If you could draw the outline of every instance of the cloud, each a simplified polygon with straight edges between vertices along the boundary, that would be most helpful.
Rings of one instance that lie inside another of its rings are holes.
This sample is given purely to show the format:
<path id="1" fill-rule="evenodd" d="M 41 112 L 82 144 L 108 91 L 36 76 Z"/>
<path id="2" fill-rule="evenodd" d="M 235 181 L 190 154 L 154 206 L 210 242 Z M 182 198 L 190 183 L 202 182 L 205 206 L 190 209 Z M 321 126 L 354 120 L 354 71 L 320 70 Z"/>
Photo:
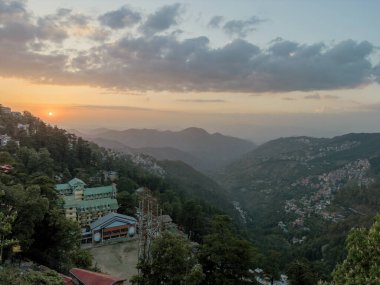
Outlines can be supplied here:
<path id="1" fill-rule="evenodd" d="M 175 101 L 181 102 L 196 103 L 224 103 L 227 101 L 220 99 L 179 99 Z"/>
<path id="2" fill-rule="evenodd" d="M 380 111 L 380 101 L 379 103 L 376 103 L 363 105 L 358 109 L 365 111 L 376 112 Z"/>
<path id="3" fill-rule="evenodd" d="M 282 100 L 287 101 L 294 101 L 297 99 L 290 97 L 285 97 L 283 98 L 282 99 Z"/>
<path id="4" fill-rule="evenodd" d="M 28 14 L 25 7 L 25 3 L 22 1 L 0 1 L 0 24 L 2 24 L 6 23 L 10 21 L 18 21 L 22 19 L 25 19 Z"/>
<path id="5" fill-rule="evenodd" d="M 305 96 L 304 95 L 304 99 L 305 99 L 320 100 L 321 98 L 321 96 L 317 93 L 314 94 Z"/>
<path id="6" fill-rule="evenodd" d="M 116 10 L 112 11 L 104 14 L 98 17 L 99 21 L 104 25 L 109 27 L 113 29 L 120 29 L 133 26 L 140 22 L 141 18 L 141 15 L 137 12 L 134 11 L 126 6 L 124 6 Z"/>
<path id="7" fill-rule="evenodd" d="M 159 9 L 153 14 L 149 15 L 146 21 L 139 29 L 146 35 L 150 36 L 155 34 L 166 30 L 173 26 L 178 24 L 179 17 L 181 8 L 182 6 L 178 3 L 174 3 L 176 4 L 168 5 L 164 6 Z"/>
<path id="8" fill-rule="evenodd" d="M 373 74 L 377 83 L 380 83 L 380 63 L 374 67 L 373 70 Z"/>
<path id="9" fill-rule="evenodd" d="M 147 17 L 140 27 L 145 34 L 136 35 L 115 33 L 112 41 L 106 43 L 98 42 L 90 47 L 81 45 L 68 46 L 67 42 L 75 37 L 77 41 L 92 37 L 100 40 L 108 35 L 103 26 L 92 18 L 66 9 L 60 9 L 56 13 L 42 17 L 37 17 L 26 9 L 23 2 L 0 0 L 0 53 L 1 59 L 0 76 L 22 78 L 39 83 L 69 85 L 85 85 L 113 90 L 146 91 L 244 92 L 249 94 L 270 92 L 313 91 L 359 88 L 380 80 L 380 65 L 373 65 L 370 59 L 375 49 L 373 45 L 366 41 L 358 42 L 350 39 L 329 46 L 323 43 L 306 44 L 280 39 L 276 39 L 263 49 L 244 39 L 235 39 L 224 45 L 215 47 L 206 36 L 187 38 L 184 33 L 179 36 L 175 33 L 158 33 L 167 30 L 177 24 L 182 5 L 176 4 L 162 7 Z"/>
<path id="10" fill-rule="evenodd" d="M 125 106 L 105 105 L 72 105 L 71 108 L 78 109 L 97 110 L 113 110 L 132 111 L 154 111 L 153 109 L 136 107 L 129 106 Z"/>
<path id="11" fill-rule="evenodd" d="M 221 23 L 224 21 L 224 17 L 222 16 L 215 16 L 209 21 L 208 26 L 212 28 L 220 28 Z"/>
<path id="12" fill-rule="evenodd" d="M 255 30 L 256 26 L 266 20 L 264 20 L 258 17 L 254 16 L 247 20 L 231 20 L 225 23 L 223 27 L 223 29 L 228 35 L 233 36 L 238 36 L 243 38 L 247 36 L 247 34 Z"/>
<path id="13" fill-rule="evenodd" d="M 324 99 L 334 100 L 339 99 L 340 99 L 340 97 L 335 95 L 324 95 Z"/>

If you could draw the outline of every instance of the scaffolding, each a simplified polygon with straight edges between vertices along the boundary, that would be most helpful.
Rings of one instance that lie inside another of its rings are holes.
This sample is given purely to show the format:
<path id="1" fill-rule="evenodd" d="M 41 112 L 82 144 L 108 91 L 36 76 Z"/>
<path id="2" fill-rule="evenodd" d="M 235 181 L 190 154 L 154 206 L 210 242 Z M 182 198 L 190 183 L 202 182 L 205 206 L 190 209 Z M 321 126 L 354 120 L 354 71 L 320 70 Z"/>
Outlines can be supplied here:
<path id="1" fill-rule="evenodd" d="M 153 240 L 158 236 L 162 228 L 162 210 L 159 209 L 159 205 L 157 199 L 152 194 L 150 190 L 145 188 L 137 194 L 139 198 L 138 217 L 138 235 L 139 239 L 138 256 L 140 262 L 149 263 L 151 262 L 151 248 Z"/>

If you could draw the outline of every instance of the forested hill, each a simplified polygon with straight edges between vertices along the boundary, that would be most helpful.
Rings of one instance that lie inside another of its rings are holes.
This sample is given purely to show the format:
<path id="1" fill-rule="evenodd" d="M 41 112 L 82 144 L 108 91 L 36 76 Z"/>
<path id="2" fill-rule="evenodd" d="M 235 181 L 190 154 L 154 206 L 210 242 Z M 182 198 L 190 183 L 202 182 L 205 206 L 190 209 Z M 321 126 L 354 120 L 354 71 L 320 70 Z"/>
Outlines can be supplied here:
<path id="1" fill-rule="evenodd" d="M 357 133 L 330 138 L 295 137 L 282 138 L 265 143 L 242 158 L 227 167 L 217 179 L 225 187 L 230 198 L 240 202 L 243 209 L 248 212 L 249 219 L 248 226 L 252 237 L 263 252 L 271 252 L 273 266 L 280 268 L 286 266 L 290 261 L 305 258 L 314 265 L 321 274 L 328 274 L 345 255 L 344 241 L 350 229 L 354 227 L 367 226 L 373 222 L 373 218 L 380 209 L 380 134 Z"/>
<path id="2" fill-rule="evenodd" d="M 4 223 L 0 223 L 2 255 L 5 259 L 11 257 L 10 249 L 12 244 L 20 244 L 23 256 L 62 272 L 67 272 L 71 267 L 91 268 L 91 256 L 79 247 L 80 230 L 77 224 L 66 219 L 62 210 L 62 200 L 55 191 L 55 184 L 77 177 L 85 181 L 90 186 L 109 185 L 103 172 L 116 171 L 120 179 L 116 180 L 118 192 L 117 197 L 120 207 L 118 211 L 125 214 L 134 215 L 137 204 L 136 189 L 140 187 L 148 187 L 159 200 L 165 214 L 170 214 L 173 219 L 187 234 L 191 233 L 192 240 L 202 243 L 205 236 L 212 233 L 210 226 L 214 216 L 233 211 L 228 201 L 221 195 L 218 185 L 191 168 L 182 164 L 176 165 L 170 162 L 162 162 L 160 167 L 154 159 L 147 157 L 131 157 L 107 150 L 56 127 L 48 125 L 28 112 L 21 113 L 12 112 L 2 107 L 0 111 L 0 136 L 2 145 L 0 147 L 0 195 L 1 203 L 0 218 Z M 239 242 L 237 224 L 230 236 L 234 241 Z M 245 266 L 253 266 L 250 259 L 239 263 Z M 245 248 L 250 248 L 250 244 L 245 244 Z M 187 179 L 179 178 L 187 175 Z"/>

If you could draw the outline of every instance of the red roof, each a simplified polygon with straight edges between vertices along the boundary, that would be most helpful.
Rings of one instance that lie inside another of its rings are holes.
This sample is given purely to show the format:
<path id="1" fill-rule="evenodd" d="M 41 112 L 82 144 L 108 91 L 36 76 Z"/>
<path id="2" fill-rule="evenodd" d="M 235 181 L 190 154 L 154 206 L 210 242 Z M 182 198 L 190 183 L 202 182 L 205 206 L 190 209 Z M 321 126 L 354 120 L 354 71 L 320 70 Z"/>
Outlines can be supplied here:
<path id="1" fill-rule="evenodd" d="M 82 269 L 76 268 L 74 268 L 70 270 L 70 272 L 73 276 L 75 278 L 79 280 L 86 285 L 111 285 L 116 283 L 117 282 L 121 282 L 126 280 L 126 278 L 124 278 L 116 277 L 100 273 L 90 271 Z"/>
<path id="2" fill-rule="evenodd" d="M 6 173 L 12 170 L 14 168 L 10 165 L 6 164 L 7 165 L 0 165 L 0 169 L 1 171 Z"/>
<path id="3" fill-rule="evenodd" d="M 71 280 L 73 279 L 69 277 L 64 275 L 61 275 L 64 281 L 64 284 L 67 285 L 75 285 L 75 283 Z"/>

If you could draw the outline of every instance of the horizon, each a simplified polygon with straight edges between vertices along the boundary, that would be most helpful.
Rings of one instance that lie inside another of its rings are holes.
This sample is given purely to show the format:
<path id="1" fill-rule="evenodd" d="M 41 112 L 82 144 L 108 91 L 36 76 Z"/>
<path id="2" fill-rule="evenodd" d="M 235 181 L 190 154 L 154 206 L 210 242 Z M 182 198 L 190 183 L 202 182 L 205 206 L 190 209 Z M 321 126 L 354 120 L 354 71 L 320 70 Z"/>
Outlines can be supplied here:
<path id="1" fill-rule="evenodd" d="M 55 0 L 47 2 L 36 1 L 0 0 L 0 34 L 2 65 L 0 69 L 0 103 L 17 111 L 28 110 L 48 123 L 67 129 L 86 129 L 101 128 L 120 129 L 141 128 L 176 131 L 193 126 L 252 141 L 258 144 L 280 137 L 297 136 L 331 137 L 349 133 L 380 132 L 380 128 L 377 123 L 380 119 L 380 55 L 379 51 L 380 39 L 375 28 L 380 21 L 376 14 L 380 6 L 379 2 L 338 1 L 304 2 L 294 0 L 280 1 L 240 1 L 233 4 L 228 1 L 173 1 L 126 3 L 122 0 L 81 2 Z"/>

